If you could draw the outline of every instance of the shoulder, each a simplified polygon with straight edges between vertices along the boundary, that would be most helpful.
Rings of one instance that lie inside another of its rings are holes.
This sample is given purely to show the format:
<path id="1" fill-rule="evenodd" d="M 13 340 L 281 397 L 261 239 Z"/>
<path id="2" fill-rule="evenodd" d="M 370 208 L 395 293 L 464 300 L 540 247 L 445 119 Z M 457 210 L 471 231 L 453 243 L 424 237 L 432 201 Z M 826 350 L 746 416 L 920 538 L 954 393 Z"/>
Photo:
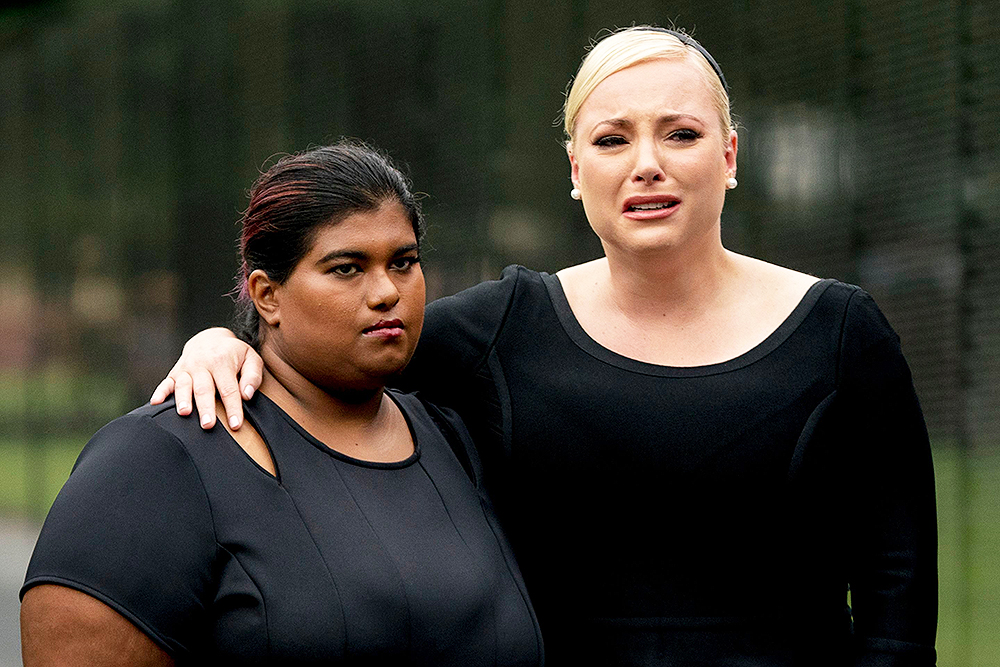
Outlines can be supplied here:
<path id="1" fill-rule="evenodd" d="M 42 528 L 28 568 L 22 593 L 39 584 L 56 584 L 87 593 L 123 615 L 171 653 L 186 651 L 206 621 L 202 614 L 212 589 L 212 564 L 218 550 L 210 499 L 198 468 L 178 434 L 161 426 L 185 419 L 175 414 L 171 406 L 145 406 L 107 424 L 88 442 L 52 506 Z"/>
<path id="2" fill-rule="evenodd" d="M 99 430 L 85 445 L 57 497 L 46 520 L 49 531 L 62 535 L 82 535 L 81 530 L 99 534 L 98 526 L 159 526 L 183 515 L 193 522 L 195 515 L 208 526 L 212 525 L 210 495 L 205 483 L 205 470 L 213 468 L 199 463 L 199 454 L 216 448 L 209 446 L 208 439 L 218 435 L 213 433 L 191 434 L 204 440 L 196 443 L 176 427 L 193 421 L 192 431 L 202 431 L 196 420 L 178 416 L 171 406 L 142 407 L 114 420 Z"/>
<path id="3" fill-rule="evenodd" d="M 182 447 L 178 437 L 163 426 L 170 423 L 172 414 L 179 418 L 173 409 L 173 399 L 159 406 L 146 405 L 136 409 L 121 417 L 117 418 L 98 430 L 82 450 L 77 466 L 93 457 L 99 457 L 106 463 L 109 458 L 127 460 L 136 453 L 147 452 L 150 448 L 178 450 Z M 132 465 L 140 462 L 132 459 Z"/>
<path id="4" fill-rule="evenodd" d="M 781 310 L 789 309 L 798 304 L 811 288 L 822 280 L 818 277 L 751 257 L 730 253 L 746 295 L 755 295 L 754 300 L 760 301 L 757 307 L 763 309 L 771 307 Z"/>
<path id="5" fill-rule="evenodd" d="M 836 335 L 837 357 L 837 375 L 839 384 L 859 382 L 866 385 L 877 386 L 875 378 L 881 375 L 883 380 L 891 376 L 905 377 L 909 382 L 909 371 L 902 352 L 900 338 L 872 296 L 859 286 L 841 281 L 828 279 L 821 282 L 822 292 L 817 298 L 812 310 L 822 328 Z"/>
<path id="6" fill-rule="evenodd" d="M 112 466 L 125 466 L 132 469 L 140 470 L 158 466 L 174 466 L 180 459 L 190 463 L 189 446 L 193 439 L 202 440 L 214 437 L 212 433 L 203 431 L 195 418 L 177 415 L 172 399 L 158 406 L 144 405 L 114 420 L 98 430 L 82 450 L 74 470 L 85 465 Z"/>
<path id="7" fill-rule="evenodd" d="M 838 282 L 832 288 L 832 294 L 837 295 L 842 302 L 844 315 L 841 332 L 841 377 L 868 377 L 874 373 L 890 374 L 891 368 L 909 377 L 909 371 L 903 358 L 900 338 L 872 296 L 860 287 Z"/>
<path id="8" fill-rule="evenodd" d="M 840 328 L 842 348 L 862 350 L 882 342 L 898 345 L 898 336 L 871 294 L 859 286 L 837 280 L 827 279 L 819 286 L 824 289 L 818 299 L 818 304 L 835 317 Z"/>
<path id="9" fill-rule="evenodd" d="M 753 258 L 736 255 L 738 264 L 746 277 L 744 283 L 748 291 L 760 295 L 761 300 L 774 303 L 797 304 L 812 291 L 816 291 L 818 302 L 838 312 L 843 316 L 845 327 L 859 327 L 871 329 L 873 333 L 892 332 L 888 322 L 870 294 L 859 286 L 833 279 L 822 279 L 815 276 Z"/>
<path id="10" fill-rule="evenodd" d="M 441 297 L 428 304 L 427 311 L 428 318 L 444 317 L 473 312 L 498 312 L 502 310 L 499 306 L 508 304 L 520 285 L 529 284 L 542 284 L 541 274 L 519 265 L 511 265 L 504 269 L 499 279 L 484 281 L 450 296 Z"/>
<path id="11" fill-rule="evenodd" d="M 419 346 L 408 373 L 412 376 L 425 366 L 445 364 L 467 368 L 476 366 L 488 352 L 503 329 L 517 294 L 524 294 L 524 284 L 535 284 L 542 294 L 545 290 L 541 274 L 519 266 L 509 266 L 499 279 L 481 283 L 453 295 L 437 299 L 428 305 Z"/>
<path id="12" fill-rule="evenodd" d="M 184 421 L 169 405 L 153 407 L 145 406 L 111 422 L 98 431 L 83 448 L 67 480 L 60 491 L 46 519 L 43 535 L 59 540 L 73 536 L 96 551 L 104 551 L 106 547 L 88 537 L 120 529 L 126 534 L 168 524 L 178 524 L 178 517 L 186 517 L 181 523 L 188 530 L 194 529 L 194 517 L 199 515 L 211 533 L 210 503 L 201 468 L 190 452 L 208 448 L 202 443 L 189 447 L 177 433 L 163 427 L 162 422 Z M 151 540 L 158 531 L 153 529 L 148 536 Z"/>

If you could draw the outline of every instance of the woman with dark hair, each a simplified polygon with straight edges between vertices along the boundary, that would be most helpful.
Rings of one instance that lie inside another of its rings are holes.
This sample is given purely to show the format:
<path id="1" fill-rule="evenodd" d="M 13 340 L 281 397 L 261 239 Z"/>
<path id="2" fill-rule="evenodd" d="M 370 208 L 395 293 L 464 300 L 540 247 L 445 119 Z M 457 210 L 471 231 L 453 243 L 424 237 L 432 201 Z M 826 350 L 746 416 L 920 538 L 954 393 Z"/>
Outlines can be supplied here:
<path id="1" fill-rule="evenodd" d="M 423 217 L 405 180 L 383 155 L 361 144 L 344 143 L 284 158 L 257 180 L 243 221 L 241 286 L 243 336 L 265 361 L 260 389 L 245 405 L 249 423 L 238 431 L 221 427 L 206 431 L 168 405 L 143 407 L 105 426 L 86 446 L 45 522 L 22 589 L 22 642 L 25 665 L 311 664 L 534 665 L 541 663 L 540 637 L 519 573 L 482 489 L 478 458 L 460 419 L 413 396 L 384 390 L 384 384 L 407 364 L 421 332 L 425 295 L 418 253 Z"/>
<path id="2" fill-rule="evenodd" d="M 936 556 L 934 484 L 927 433 L 898 338 L 870 296 L 856 286 L 814 277 L 731 252 L 722 245 L 721 215 L 727 191 L 736 187 L 738 135 L 730 117 L 727 83 L 717 63 L 702 46 L 683 33 L 641 26 L 612 33 L 588 51 L 566 99 L 565 126 L 572 190 L 604 248 L 603 257 L 550 275 L 510 266 L 501 277 L 432 303 L 408 380 L 463 416 L 481 452 L 490 492 L 518 557 L 544 633 L 549 664 L 777 666 L 864 665 L 927 666 L 935 664 Z M 193 339 L 153 400 L 176 388 L 178 408 L 190 411 L 192 397 L 211 423 L 215 383 L 232 418 L 239 422 L 239 391 L 255 385 L 260 361 L 226 331 L 212 330 Z"/>

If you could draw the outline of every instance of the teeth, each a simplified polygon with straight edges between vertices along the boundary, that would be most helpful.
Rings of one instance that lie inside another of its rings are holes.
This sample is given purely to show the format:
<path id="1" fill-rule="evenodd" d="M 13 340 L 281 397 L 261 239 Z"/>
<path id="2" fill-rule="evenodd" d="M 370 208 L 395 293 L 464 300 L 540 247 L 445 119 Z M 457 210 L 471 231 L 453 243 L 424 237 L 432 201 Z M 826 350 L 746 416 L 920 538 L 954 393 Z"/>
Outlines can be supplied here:
<path id="1" fill-rule="evenodd" d="M 639 204 L 630 206 L 628 210 L 655 210 L 672 207 L 677 202 L 662 202 L 660 203 Z"/>

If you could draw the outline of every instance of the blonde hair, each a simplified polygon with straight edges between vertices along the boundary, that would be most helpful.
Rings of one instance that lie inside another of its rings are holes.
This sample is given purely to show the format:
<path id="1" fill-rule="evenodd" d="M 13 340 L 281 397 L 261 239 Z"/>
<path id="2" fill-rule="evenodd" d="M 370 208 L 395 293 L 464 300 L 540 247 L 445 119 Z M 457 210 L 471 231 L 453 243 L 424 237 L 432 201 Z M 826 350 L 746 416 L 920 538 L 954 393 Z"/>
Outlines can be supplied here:
<path id="1" fill-rule="evenodd" d="M 653 59 L 688 59 L 701 70 L 711 92 L 714 105 L 719 116 L 724 141 L 728 141 L 730 130 L 736 129 L 731 116 L 729 98 L 721 79 L 706 58 L 692 45 L 686 44 L 675 35 L 652 26 L 642 25 L 618 30 L 597 42 L 584 58 L 567 94 L 563 110 L 564 128 L 568 144 L 572 143 L 578 114 L 583 104 L 596 87 L 609 76 L 628 67 Z"/>

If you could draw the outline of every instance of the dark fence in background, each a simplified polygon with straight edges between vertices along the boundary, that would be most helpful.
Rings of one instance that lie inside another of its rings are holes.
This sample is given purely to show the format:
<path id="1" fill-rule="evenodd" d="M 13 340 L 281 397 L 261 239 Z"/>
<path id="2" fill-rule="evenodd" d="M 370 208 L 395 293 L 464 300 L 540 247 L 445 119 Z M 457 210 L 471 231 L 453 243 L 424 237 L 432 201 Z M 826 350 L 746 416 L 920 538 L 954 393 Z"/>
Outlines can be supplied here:
<path id="1" fill-rule="evenodd" d="M 496 275 L 509 262 L 551 271 L 598 255 L 600 249 L 577 205 L 569 199 L 568 169 L 556 121 L 565 87 L 591 38 L 602 28 L 648 22 L 686 26 L 712 51 L 727 73 L 741 130 L 739 188 L 729 195 L 723 222 L 728 247 L 805 271 L 858 283 L 873 293 L 902 337 L 935 444 L 940 480 L 942 551 L 942 665 L 999 664 L 1000 570 L 992 557 L 1000 538 L 1000 295 L 1000 28 L 995 0 L 741 0 L 601 3 L 576 0 L 319 1 L 133 0 L 113 4 L 82 0 L 34 3 L 0 13 L 0 199 L 0 280 L 6 312 L 0 325 L 0 463 L 29 471 L 7 485 L 10 511 L 44 512 L 50 493 L 41 479 L 100 425 L 146 399 L 189 334 L 229 317 L 237 221 L 248 188 L 269 156 L 351 136 L 372 141 L 406 164 L 424 200 L 430 226 L 425 268 L 432 298 Z"/>

